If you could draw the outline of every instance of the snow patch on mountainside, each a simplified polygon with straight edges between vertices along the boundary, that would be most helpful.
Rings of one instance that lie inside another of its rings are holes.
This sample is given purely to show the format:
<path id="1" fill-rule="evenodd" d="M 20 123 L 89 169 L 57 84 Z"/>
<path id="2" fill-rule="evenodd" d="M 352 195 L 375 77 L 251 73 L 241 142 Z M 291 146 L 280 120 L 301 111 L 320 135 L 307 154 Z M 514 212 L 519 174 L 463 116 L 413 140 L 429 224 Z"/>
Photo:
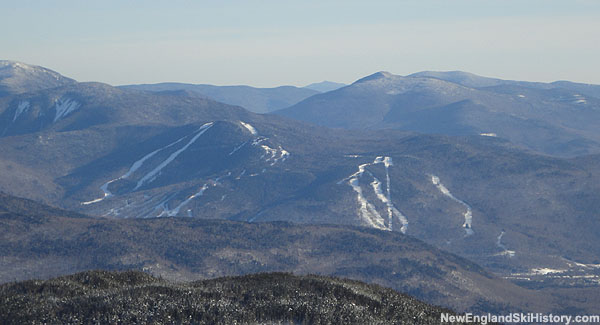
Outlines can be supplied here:
<path id="1" fill-rule="evenodd" d="M 431 175 L 431 181 L 442 194 L 450 198 L 454 201 L 462 205 L 466 208 L 466 212 L 464 213 L 464 217 L 465 221 L 462 228 L 465 228 L 466 236 L 471 235 L 474 233 L 472 229 L 472 210 L 470 206 L 463 201 L 457 198 L 443 185 L 438 177 L 434 175 Z"/>
<path id="2" fill-rule="evenodd" d="M 20 115 L 29 109 L 30 105 L 30 102 L 28 101 L 21 101 L 18 105 L 13 118 L 12 122 L 15 122 Z"/>
<path id="3" fill-rule="evenodd" d="M 259 146 L 263 149 L 264 153 L 261 155 L 260 159 L 265 159 L 265 162 L 270 163 L 270 166 L 274 166 L 276 164 L 280 162 L 285 162 L 290 155 L 290 153 L 279 145 L 277 149 L 270 147 L 267 145 L 262 143 L 269 139 L 265 137 L 260 137 L 253 140 L 252 145 L 255 146 Z"/>
<path id="4" fill-rule="evenodd" d="M 573 261 L 563 257 L 562 259 L 567 263 L 570 268 L 579 267 L 579 268 L 588 269 L 600 269 L 600 264 L 586 264 Z"/>
<path id="5" fill-rule="evenodd" d="M 67 98 L 63 99 L 60 99 L 56 101 L 55 108 L 56 113 L 55 115 L 54 122 L 58 121 L 60 119 L 65 117 L 74 111 L 80 108 L 81 104 L 74 100 Z"/>
<path id="6" fill-rule="evenodd" d="M 532 281 L 532 279 L 558 279 L 562 282 L 565 281 L 569 282 L 576 281 L 577 285 L 586 284 L 590 284 L 595 286 L 600 284 L 600 275 L 598 272 L 600 265 L 596 264 L 585 264 L 572 261 L 563 257 L 551 266 L 540 266 L 532 268 L 527 272 L 521 273 L 513 273 L 505 277 L 506 279 Z"/>
<path id="7" fill-rule="evenodd" d="M 255 128 L 251 125 L 242 121 L 240 121 L 240 124 L 250 131 L 252 135 L 258 135 L 258 133 Z"/>
<path id="8" fill-rule="evenodd" d="M 264 151 L 265 149 L 265 154 L 262 155 L 261 158 L 266 158 L 266 162 L 270 163 L 270 166 L 274 166 L 274 165 L 279 162 L 283 162 L 290 156 L 289 152 L 284 149 L 280 146 L 278 146 L 278 149 L 274 149 L 269 147 L 265 145 L 261 145 Z"/>
<path id="9" fill-rule="evenodd" d="M 259 137 L 255 138 L 252 142 L 252 145 L 255 146 L 256 146 L 265 141 L 269 139 L 265 137 Z"/>
<path id="10" fill-rule="evenodd" d="M 531 269 L 531 274 L 534 275 L 545 275 L 557 273 L 563 273 L 567 271 L 567 270 L 558 269 L 544 268 L 533 268 L 535 269 Z"/>
<path id="11" fill-rule="evenodd" d="M 587 102 L 587 101 L 582 95 L 578 94 L 574 94 L 573 97 L 575 97 L 575 99 L 574 103 L 577 104 L 586 104 Z"/>

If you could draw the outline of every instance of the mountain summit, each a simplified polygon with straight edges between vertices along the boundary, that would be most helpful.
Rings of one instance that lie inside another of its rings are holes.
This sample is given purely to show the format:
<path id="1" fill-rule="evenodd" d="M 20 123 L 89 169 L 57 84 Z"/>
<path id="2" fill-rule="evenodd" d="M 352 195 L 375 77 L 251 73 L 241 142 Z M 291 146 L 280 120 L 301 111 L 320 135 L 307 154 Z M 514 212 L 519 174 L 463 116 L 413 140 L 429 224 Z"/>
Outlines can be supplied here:
<path id="1" fill-rule="evenodd" d="M 0 97 L 10 94 L 15 94 L 57 87 L 74 83 L 75 81 L 47 68 L 23 63 L 15 61 L 0 60 Z"/>
<path id="2" fill-rule="evenodd" d="M 368 76 L 362 78 L 354 82 L 354 84 L 356 84 L 369 81 L 374 80 L 385 78 L 391 78 L 395 76 L 391 73 L 386 71 L 380 71 Z"/>

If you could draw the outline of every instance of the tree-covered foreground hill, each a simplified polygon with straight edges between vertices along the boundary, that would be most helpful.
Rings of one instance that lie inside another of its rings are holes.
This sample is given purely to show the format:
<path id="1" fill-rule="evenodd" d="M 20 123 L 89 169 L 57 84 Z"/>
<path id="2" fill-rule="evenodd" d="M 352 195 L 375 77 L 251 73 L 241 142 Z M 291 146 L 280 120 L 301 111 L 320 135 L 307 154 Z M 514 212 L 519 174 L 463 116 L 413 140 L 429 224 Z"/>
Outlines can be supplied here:
<path id="1" fill-rule="evenodd" d="M 297 276 L 287 273 L 267 273 L 183 283 L 169 282 L 141 272 L 123 272 L 89 271 L 68 276 L 42 281 L 33 280 L 8 284 L 0 286 L 0 323 L 7 324 L 42 323 L 52 324 L 65 323 L 100 323 L 131 324 L 138 323 L 171 324 L 191 323 L 198 324 L 282 324 L 433 324 L 439 322 L 441 313 L 451 313 L 451 311 L 429 305 L 390 289 L 355 281 L 319 276 Z"/>

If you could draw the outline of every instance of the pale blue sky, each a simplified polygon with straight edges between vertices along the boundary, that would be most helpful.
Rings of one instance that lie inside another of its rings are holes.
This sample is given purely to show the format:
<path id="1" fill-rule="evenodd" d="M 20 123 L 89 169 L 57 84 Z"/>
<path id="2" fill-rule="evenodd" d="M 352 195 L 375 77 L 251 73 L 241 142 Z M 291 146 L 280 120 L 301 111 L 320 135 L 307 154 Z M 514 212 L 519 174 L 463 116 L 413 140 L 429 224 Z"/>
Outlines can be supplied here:
<path id="1" fill-rule="evenodd" d="M 486 76 L 535 81 L 568 80 L 600 84 L 600 0 L 495 0 L 343 1 L 183 1 L 112 1 L 10 1 L 0 0 L 0 57 L 44 66 L 81 81 L 100 81 L 112 84 L 149 83 L 168 81 L 220 84 L 247 84 L 256 86 L 303 85 L 324 79 L 348 83 L 381 69 L 402 75 L 424 70 L 463 70 Z"/>

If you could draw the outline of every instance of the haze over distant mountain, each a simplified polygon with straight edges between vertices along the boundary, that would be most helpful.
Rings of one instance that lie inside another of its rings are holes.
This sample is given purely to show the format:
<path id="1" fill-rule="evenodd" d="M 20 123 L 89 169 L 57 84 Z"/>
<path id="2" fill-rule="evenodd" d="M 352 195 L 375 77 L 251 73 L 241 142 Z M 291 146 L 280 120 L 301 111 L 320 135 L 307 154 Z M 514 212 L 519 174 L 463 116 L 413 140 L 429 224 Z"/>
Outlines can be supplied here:
<path id="1" fill-rule="evenodd" d="M 486 135 L 504 138 L 523 147 L 547 154 L 569 157 L 600 152 L 600 98 L 594 97 L 598 92 L 599 86 L 560 82 L 550 84 L 500 80 L 482 77 L 462 72 L 424 72 L 404 77 L 384 72 L 380 72 L 359 80 L 349 86 L 331 92 L 313 96 L 291 107 L 275 112 L 280 115 L 329 127 L 356 129 L 380 129 L 393 128 L 433 134 L 458 135 Z"/>
<path id="2" fill-rule="evenodd" d="M 319 92 L 326 92 L 335 90 L 340 88 L 346 86 L 346 84 L 328 81 L 321 81 L 323 82 L 313 83 L 308 85 L 304 87 L 310 89 L 315 90 Z"/>
<path id="3" fill-rule="evenodd" d="M 318 93 L 318 91 L 306 88 L 300 88 L 292 86 L 283 86 L 272 88 L 258 88 L 247 86 L 219 86 L 199 84 L 169 83 L 161 83 L 157 84 L 132 85 L 120 86 L 120 88 L 127 89 L 132 89 L 155 92 L 164 92 L 185 91 L 202 96 L 206 97 L 231 105 L 241 106 L 255 113 L 265 113 L 269 112 L 290 106 L 302 100 Z"/>
<path id="4" fill-rule="evenodd" d="M 412 77 L 426 77 L 439 79 L 456 83 L 469 87 L 476 88 L 492 87 L 506 85 L 519 86 L 528 88 L 545 89 L 563 88 L 566 89 L 579 92 L 581 94 L 591 96 L 596 98 L 600 98 L 600 85 L 570 82 L 571 81 L 556 81 L 551 83 L 533 82 L 509 80 L 505 80 L 496 78 L 491 78 L 479 76 L 471 73 L 459 71 L 438 72 L 434 71 L 424 71 L 409 75 Z"/>
<path id="5" fill-rule="evenodd" d="M 0 60 L 0 97 L 12 94 L 16 94 L 67 85 L 75 82 L 75 81 L 49 69 L 37 66 L 27 64 L 15 61 Z"/>

